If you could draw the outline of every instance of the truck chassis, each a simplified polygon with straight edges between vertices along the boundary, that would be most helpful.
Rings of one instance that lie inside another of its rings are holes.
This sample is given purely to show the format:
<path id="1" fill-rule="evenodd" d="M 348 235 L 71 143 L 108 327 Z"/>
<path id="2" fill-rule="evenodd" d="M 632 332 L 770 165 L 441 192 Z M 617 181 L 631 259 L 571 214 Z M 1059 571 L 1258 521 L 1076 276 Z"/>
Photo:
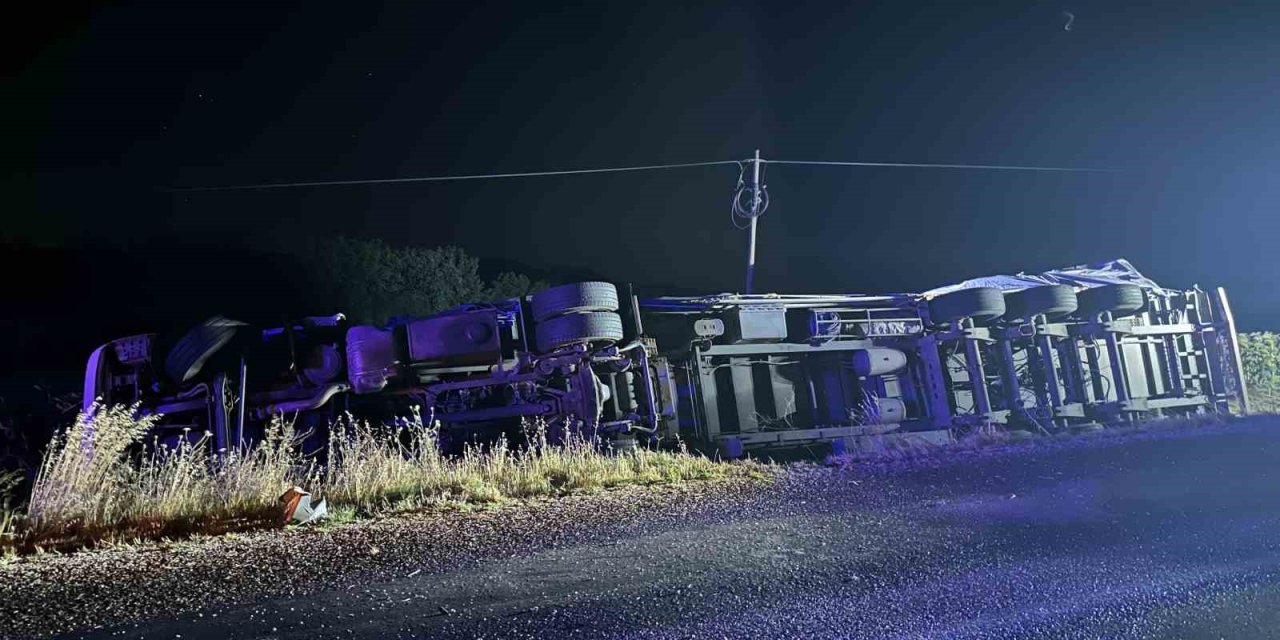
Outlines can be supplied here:
<path id="1" fill-rule="evenodd" d="M 640 299 L 607 282 L 584 282 L 549 288 L 527 297 L 459 307 L 427 317 L 396 318 L 382 326 L 349 324 L 342 315 L 306 318 L 282 327 L 262 329 L 215 317 L 168 345 L 151 333 L 113 340 L 91 353 L 85 377 L 85 410 L 99 403 L 132 403 L 144 414 L 164 414 L 151 443 L 206 440 L 217 452 L 253 445 L 274 416 L 297 420 L 310 435 L 303 447 L 322 455 L 330 427 L 342 413 L 388 422 L 413 410 L 441 426 L 442 437 L 454 446 L 504 435 L 517 438 L 528 420 L 543 422 L 553 442 L 575 432 L 622 448 L 683 440 L 733 458 L 760 448 L 828 443 L 836 450 L 877 447 L 892 439 L 941 444 L 982 429 L 1059 432 L 1169 416 L 1248 411 L 1234 325 L 1225 291 L 1172 290 L 1123 282 L 1039 283 L 1008 288 L 975 286 L 929 294 L 861 295 L 721 295 Z"/>

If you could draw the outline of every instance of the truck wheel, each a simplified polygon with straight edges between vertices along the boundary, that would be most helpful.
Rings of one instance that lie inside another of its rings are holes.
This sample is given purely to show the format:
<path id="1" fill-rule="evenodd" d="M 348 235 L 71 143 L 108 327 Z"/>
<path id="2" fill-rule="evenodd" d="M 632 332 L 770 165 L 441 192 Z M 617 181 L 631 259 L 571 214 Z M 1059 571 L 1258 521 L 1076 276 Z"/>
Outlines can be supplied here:
<path id="1" fill-rule="evenodd" d="M 1103 312 L 1109 311 L 1116 317 L 1126 317 L 1142 311 L 1147 303 L 1144 291 L 1137 285 L 1119 283 L 1099 286 L 1087 289 L 1078 294 L 1079 306 L 1079 315 L 1092 318 Z"/>
<path id="2" fill-rule="evenodd" d="M 621 319 L 615 312 L 589 312 L 558 316 L 536 324 L 536 333 L 538 349 L 544 353 L 568 345 L 586 343 L 611 343 L 623 339 L 623 331 Z"/>
<path id="3" fill-rule="evenodd" d="M 971 318 L 977 324 L 983 324 L 1001 317 L 1006 311 L 1005 300 L 1001 290 L 993 287 L 977 287 L 979 288 L 964 289 L 944 294 L 934 298 L 928 302 L 930 317 L 935 324 L 954 322 L 966 318 Z"/>
<path id="4" fill-rule="evenodd" d="M 1003 316 L 1009 320 L 1028 320 L 1035 315 L 1044 315 L 1050 320 L 1062 318 L 1076 311 L 1079 303 L 1074 289 L 1066 285 L 1045 285 L 1014 291 L 1005 295 L 1006 312 Z"/>
<path id="5" fill-rule="evenodd" d="M 219 316 L 215 316 L 192 329 L 180 339 L 168 353 L 165 360 L 165 371 L 171 379 L 179 383 L 185 383 L 196 376 L 206 361 L 215 353 L 231 341 L 240 327 L 246 326 L 245 323 Z"/>
<path id="6" fill-rule="evenodd" d="M 559 315 L 573 313 L 599 311 L 618 311 L 619 301 L 617 290 L 613 284 L 605 282 L 582 282 L 548 288 L 533 294 L 531 303 L 534 320 L 540 322 Z"/>

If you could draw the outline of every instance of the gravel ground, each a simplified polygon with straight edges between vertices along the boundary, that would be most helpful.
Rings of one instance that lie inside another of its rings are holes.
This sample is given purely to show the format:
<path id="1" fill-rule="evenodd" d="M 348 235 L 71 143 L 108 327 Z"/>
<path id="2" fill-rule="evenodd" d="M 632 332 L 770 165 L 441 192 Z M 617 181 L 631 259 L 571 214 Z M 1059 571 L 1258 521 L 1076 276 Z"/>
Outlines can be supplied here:
<path id="1" fill-rule="evenodd" d="M 1268 420 L 951 455 L 926 461 L 836 469 L 796 466 L 772 486 L 739 480 L 659 490 L 632 489 L 485 513 L 402 516 L 320 532 L 263 533 L 159 549 L 120 550 L 21 561 L 0 567 L 0 620 L 9 635 L 73 632 L 66 637 L 195 638 L 507 637 L 608 638 L 765 637 L 976 638 L 1271 638 L 1280 623 L 1280 420 Z"/>
<path id="2" fill-rule="evenodd" d="M 271 598 L 298 598 L 335 589 L 347 590 L 400 576 L 438 574 L 463 569 L 482 559 L 514 556 L 547 546 L 555 547 L 605 537 L 617 544 L 616 533 L 603 528 L 635 526 L 638 520 L 674 526 L 691 512 L 724 518 L 743 496 L 761 492 L 768 481 L 736 478 L 656 488 L 634 487 L 482 510 L 403 514 L 318 529 L 303 528 L 235 534 L 170 544 L 29 557 L 0 563 L 0 637 L 26 637 L 90 630 L 183 614 L 209 610 L 209 619 L 218 617 L 216 609 Z"/>

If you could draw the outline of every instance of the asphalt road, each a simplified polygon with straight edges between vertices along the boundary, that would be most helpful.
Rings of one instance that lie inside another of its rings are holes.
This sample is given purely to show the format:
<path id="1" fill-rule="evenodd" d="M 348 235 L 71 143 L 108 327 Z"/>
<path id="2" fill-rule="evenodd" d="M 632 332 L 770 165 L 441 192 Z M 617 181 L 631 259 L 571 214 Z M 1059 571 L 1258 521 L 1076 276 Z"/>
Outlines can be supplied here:
<path id="1" fill-rule="evenodd" d="M 928 463 L 867 469 L 801 469 L 789 474 L 781 487 L 656 522 L 638 521 L 592 527 L 567 538 L 553 536 L 448 569 L 364 579 L 304 597 L 262 600 L 246 607 L 213 609 L 96 632 L 87 637 L 174 638 L 499 638 L 526 637 L 575 638 L 1280 638 L 1280 420 L 1248 425 L 1034 447 L 1024 450 L 951 456 Z"/>

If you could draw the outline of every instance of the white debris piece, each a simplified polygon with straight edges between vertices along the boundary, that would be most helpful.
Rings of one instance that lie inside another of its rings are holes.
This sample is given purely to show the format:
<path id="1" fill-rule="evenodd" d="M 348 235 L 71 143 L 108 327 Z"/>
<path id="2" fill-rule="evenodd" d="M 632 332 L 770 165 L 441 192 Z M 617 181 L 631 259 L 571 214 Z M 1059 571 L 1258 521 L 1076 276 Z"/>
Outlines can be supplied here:
<path id="1" fill-rule="evenodd" d="M 309 524 L 327 516 L 327 505 L 325 499 L 312 506 L 312 495 L 296 485 L 285 492 L 280 499 L 284 512 L 284 519 L 286 523 L 291 520 L 298 524 Z"/>

